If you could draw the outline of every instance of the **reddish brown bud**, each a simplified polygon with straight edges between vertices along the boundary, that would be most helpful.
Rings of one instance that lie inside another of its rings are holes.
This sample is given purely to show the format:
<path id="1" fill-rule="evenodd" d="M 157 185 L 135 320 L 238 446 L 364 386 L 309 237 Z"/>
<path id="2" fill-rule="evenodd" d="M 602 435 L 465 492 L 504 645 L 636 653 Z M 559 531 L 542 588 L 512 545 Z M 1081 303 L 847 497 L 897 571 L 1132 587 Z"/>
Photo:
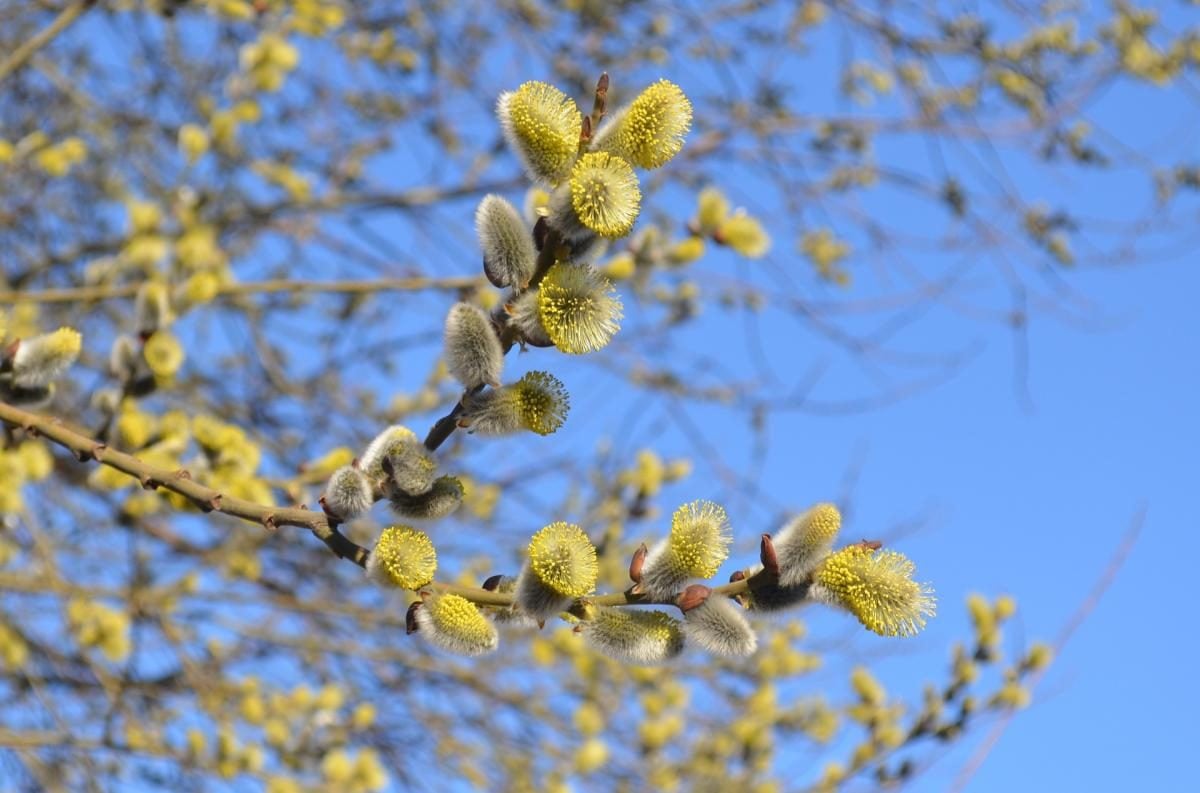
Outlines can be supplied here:
<path id="1" fill-rule="evenodd" d="M 416 617 L 417 610 L 423 605 L 423 601 L 417 600 L 412 603 L 408 608 L 406 614 L 406 634 L 410 635 L 418 631 L 419 627 Z"/>
<path id="2" fill-rule="evenodd" d="M 482 587 L 485 591 L 493 592 L 497 591 L 504 575 L 498 574 L 494 574 L 488 578 L 483 582 Z"/>
<path id="3" fill-rule="evenodd" d="M 648 553 L 648 549 L 645 543 L 642 543 L 634 553 L 631 560 L 629 568 L 629 578 L 636 584 L 640 584 L 642 580 L 642 572 L 645 560 Z"/>
<path id="4" fill-rule="evenodd" d="M 764 532 L 761 536 L 760 551 L 760 560 L 763 566 L 764 570 L 773 575 L 778 576 L 779 572 L 778 560 L 776 554 L 771 538 L 770 534 Z"/>
<path id="5" fill-rule="evenodd" d="M 699 584 L 694 584 L 688 586 L 684 591 L 676 600 L 676 605 L 680 608 L 681 612 L 685 613 L 703 604 L 711 594 L 711 590 L 706 586 Z"/>

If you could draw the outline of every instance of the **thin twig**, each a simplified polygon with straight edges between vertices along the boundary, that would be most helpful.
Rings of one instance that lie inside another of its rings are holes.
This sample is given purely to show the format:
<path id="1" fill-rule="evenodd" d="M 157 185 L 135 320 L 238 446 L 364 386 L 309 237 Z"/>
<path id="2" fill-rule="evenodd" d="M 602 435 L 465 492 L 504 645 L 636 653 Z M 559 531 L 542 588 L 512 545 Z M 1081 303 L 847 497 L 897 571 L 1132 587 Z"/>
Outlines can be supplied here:
<path id="1" fill-rule="evenodd" d="M 222 297 L 282 293 L 332 293 L 353 294 L 394 291 L 442 290 L 449 291 L 471 288 L 484 282 L 479 276 L 451 276 L 442 278 L 418 277 L 364 280 L 330 281 L 304 281 L 281 279 L 222 284 L 218 288 L 217 296 Z M 81 302 L 134 297 L 141 285 L 136 283 L 41 290 L 34 292 L 8 291 L 0 292 L 0 304 Z"/>
<path id="2" fill-rule="evenodd" d="M 95 4 L 96 0 L 76 0 L 76 2 L 64 8 L 50 24 L 12 52 L 12 54 L 0 64 L 0 82 L 21 67 L 39 50 L 45 46 L 80 17 Z"/>
<path id="3" fill-rule="evenodd" d="M 1120 543 L 1100 577 L 1093 586 L 1087 597 L 1083 600 L 1061 629 L 1053 644 L 1055 657 L 1060 657 L 1063 649 L 1077 630 L 1095 609 L 1133 549 L 1144 525 L 1147 508 L 1143 504 L 1136 511 Z M 982 743 L 963 766 L 950 789 L 952 793 L 961 793 L 969 783 L 995 747 L 1015 715 L 1016 710 L 1009 710 L 996 722 Z M 1044 668 L 1032 674 L 1028 684 L 1032 690 L 1046 673 Z"/>

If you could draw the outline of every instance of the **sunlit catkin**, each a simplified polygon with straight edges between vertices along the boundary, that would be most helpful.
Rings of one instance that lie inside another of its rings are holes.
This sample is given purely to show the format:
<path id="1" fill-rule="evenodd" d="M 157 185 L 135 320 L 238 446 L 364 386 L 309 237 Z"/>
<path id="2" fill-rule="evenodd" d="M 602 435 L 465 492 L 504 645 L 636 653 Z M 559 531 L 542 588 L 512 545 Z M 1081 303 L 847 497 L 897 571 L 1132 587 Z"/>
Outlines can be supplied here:
<path id="1" fill-rule="evenodd" d="M 483 265 L 485 274 L 493 286 L 525 288 L 534 272 L 537 254 L 531 233 L 515 207 L 499 195 L 489 194 L 478 205 L 475 217 L 476 232 L 483 255 Z"/>
<path id="2" fill-rule="evenodd" d="M 590 610 L 589 617 L 580 624 L 580 631 L 588 645 L 603 654 L 620 662 L 641 665 L 661 664 L 679 655 L 684 648 L 684 638 L 680 622 L 661 611 L 599 607 Z"/>
<path id="3" fill-rule="evenodd" d="M 322 503 L 326 511 L 342 520 L 350 520 L 368 511 L 374 502 L 373 486 L 362 471 L 352 466 L 342 466 L 331 475 L 322 498 Z"/>
<path id="4" fill-rule="evenodd" d="M 495 627 L 474 604 L 460 596 L 452 594 L 433 594 L 416 610 L 415 615 L 419 635 L 432 644 L 450 653 L 467 656 L 478 656 L 492 651 L 498 646 L 498 636 Z"/>
<path id="5" fill-rule="evenodd" d="M 437 520 L 452 514 L 462 503 L 464 492 L 463 484 L 454 476 L 441 476 L 435 480 L 429 491 L 420 495 L 412 495 L 402 492 L 396 492 L 391 495 L 390 502 L 393 509 L 402 516 L 424 520 Z"/>
<path id="6" fill-rule="evenodd" d="M 485 435 L 504 435 L 526 430 L 542 435 L 552 434 L 564 423 L 569 409 L 569 399 L 563 384 L 550 373 L 532 370 L 514 384 L 473 395 L 464 400 L 464 411 L 458 423 L 470 432 Z"/>
<path id="7" fill-rule="evenodd" d="M 596 549 L 580 527 L 566 522 L 558 522 L 545 526 L 532 537 L 529 547 L 529 557 L 518 579 L 515 594 L 515 602 L 520 609 L 534 618 L 543 620 L 565 609 L 574 599 L 590 593 L 595 587 L 598 571 Z"/>
<path id="8" fill-rule="evenodd" d="M 715 503 L 701 500 L 685 504 L 675 511 L 669 536 L 652 547 L 643 563 L 641 587 L 646 594 L 657 599 L 664 599 L 674 596 L 689 578 L 708 578 L 714 575 L 727 556 L 731 538 L 730 527 L 724 509 Z"/>
<path id="9" fill-rule="evenodd" d="M 779 566 L 779 582 L 781 586 L 792 587 L 804 582 L 820 561 L 829 554 L 841 526 L 841 514 L 833 504 L 821 503 L 808 510 L 791 521 L 772 538 Z"/>
<path id="10" fill-rule="evenodd" d="M 641 168 L 654 169 L 666 164 L 681 150 L 692 120 L 692 105 L 680 87 L 664 79 L 652 84 L 640 93 L 629 106 L 617 112 L 595 137 L 594 148 L 616 154 Z"/>
<path id="11" fill-rule="evenodd" d="M 417 436 L 409 429 L 401 425 L 392 425 L 376 436 L 367 447 L 362 454 L 359 467 L 373 480 L 378 480 L 384 477 L 383 463 L 386 459 L 405 445 L 417 441 Z"/>
<path id="12" fill-rule="evenodd" d="M 890 550 L 878 551 L 862 545 L 852 545 L 828 555 L 815 570 L 810 596 L 815 600 L 840 607 L 852 613 L 868 629 L 882 636 L 910 636 L 925 626 L 925 617 L 935 614 L 935 601 L 929 586 L 911 580 L 915 569 L 912 562 L 900 553 Z"/>
<path id="13" fill-rule="evenodd" d="M 610 282 L 589 266 L 560 263 L 551 267 L 538 290 L 536 300 L 538 322 L 558 349 L 569 354 L 582 354 L 598 350 L 606 346 L 618 330 L 623 313 L 623 307 Z"/>
<path id="14" fill-rule="evenodd" d="M 385 528 L 367 560 L 366 570 L 368 577 L 382 585 L 414 590 L 426 585 L 432 581 L 437 569 L 437 556 L 433 544 L 425 533 L 410 526 L 399 525 Z"/>
<path id="15" fill-rule="evenodd" d="M 596 234 L 611 239 L 625 236 L 631 231 L 640 211 L 641 193 L 638 179 L 630 164 L 619 156 L 605 152 L 587 153 L 577 161 L 570 174 L 570 205 L 575 217 L 582 225 Z M 552 217 L 556 219 L 555 227 L 561 230 L 569 227 L 569 223 L 564 223 L 565 213 L 556 195 L 551 204 Z"/>
<path id="16" fill-rule="evenodd" d="M 716 231 L 715 239 L 733 249 L 738 253 L 748 258 L 761 258 L 769 251 L 771 243 L 770 237 L 759 221 L 739 210 L 724 221 Z"/>
<path id="17" fill-rule="evenodd" d="M 516 91 L 502 93 L 497 102 L 497 115 L 506 140 L 532 180 L 552 186 L 565 179 L 577 155 L 582 127 L 582 116 L 575 102 L 553 86 L 542 82 L 530 81 L 521 85 Z"/>
<path id="18" fill-rule="evenodd" d="M 504 359 L 503 351 L 491 320 L 483 310 L 469 303 L 459 302 L 452 307 L 446 317 L 444 331 L 444 358 L 449 374 L 467 389 L 473 389 L 485 384 L 498 387 Z"/>
<path id="19" fill-rule="evenodd" d="M 43 388 L 65 373 L 78 357 L 81 350 L 81 334 L 70 327 L 63 327 L 53 332 L 20 340 L 11 363 L 11 378 L 13 385 L 21 389 L 35 390 Z"/>
<path id="20" fill-rule="evenodd" d="M 685 612 L 683 631 L 688 641 L 714 654 L 730 657 L 744 657 L 753 654 L 757 647 L 757 637 L 744 615 L 743 609 L 727 597 L 720 595 L 710 595 L 703 603 Z"/>

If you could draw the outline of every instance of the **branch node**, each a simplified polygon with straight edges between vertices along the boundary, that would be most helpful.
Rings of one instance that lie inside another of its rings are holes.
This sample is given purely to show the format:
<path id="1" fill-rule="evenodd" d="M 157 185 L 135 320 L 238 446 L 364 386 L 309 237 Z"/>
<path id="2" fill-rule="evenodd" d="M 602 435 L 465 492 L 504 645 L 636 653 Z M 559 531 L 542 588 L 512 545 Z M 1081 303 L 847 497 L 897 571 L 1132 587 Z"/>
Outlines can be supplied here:
<path id="1" fill-rule="evenodd" d="M 276 520 L 276 516 L 274 512 L 268 512 L 262 517 L 261 521 L 265 529 L 269 532 L 275 532 L 278 528 L 278 524 Z"/>
<path id="2" fill-rule="evenodd" d="M 162 484 L 158 479 L 147 473 L 144 473 L 138 478 L 142 488 L 146 490 L 155 490 Z"/>
<path id="3" fill-rule="evenodd" d="M 206 512 L 211 511 L 220 511 L 223 497 L 222 493 L 217 493 L 201 505 L 201 509 Z"/>

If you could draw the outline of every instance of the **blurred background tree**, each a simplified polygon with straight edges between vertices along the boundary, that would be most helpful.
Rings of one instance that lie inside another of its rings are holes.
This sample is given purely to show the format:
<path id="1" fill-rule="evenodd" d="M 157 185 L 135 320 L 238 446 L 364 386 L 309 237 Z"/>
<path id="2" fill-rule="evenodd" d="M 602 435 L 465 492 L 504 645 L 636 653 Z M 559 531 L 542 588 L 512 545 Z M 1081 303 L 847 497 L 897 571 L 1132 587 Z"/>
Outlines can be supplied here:
<path id="1" fill-rule="evenodd" d="M 1200 60 L 1194 28 L 1120 2 L 1104 9 L 1030 1 L 968 12 L 969 4 L 862 2 L 438 2 L 315 0 L 33 0 L 0 4 L 0 336 L 10 341 L 70 325 L 83 333 L 81 360 L 36 409 L 88 437 L 264 509 L 315 506 L 327 478 L 388 424 L 403 423 L 423 435 L 462 395 L 440 358 L 443 316 L 456 299 L 495 307 L 470 226 L 485 193 L 506 194 L 531 220 L 547 197 L 529 187 L 495 123 L 496 96 L 532 78 L 554 83 L 586 107 L 599 72 L 609 72 L 613 107 L 662 76 L 682 86 L 694 104 L 693 128 L 679 157 L 645 177 L 639 225 L 596 260 L 625 300 L 624 328 L 603 352 L 576 358 L 530 347 L 507 365 L 552 370 L 573 396 L 568 426 L 553 436 L 495 440 L 457 433 L 439 450 L 439 465 L 465 484 L 464 507 L 428 528 L 440 555 L 439 579 L 474 586 L 492 573 L 516 573 L 530 533 L 557 519 L 582 523 L 600 550 L 602 589 L 623 590 L 632 550 L 660 534 L 677 503 L 705 497 L 727 505 L 737 541 L 728 573 L 755 560 L 758 536 L 815 501 L 837 500 L 853 531 L 891 544 L 923 521 L 895 514 L 893 526 L 857 526 L 852 469 L 841 493 L 763 488 L 768 449 L 781 447 L 796 483 L 828 464 L 821 451 L 773 430 L 781 415 L 855 414 L 920 396 L 968 368 L 980 351 L 972 329 L 996 326 L 1013 339 L 1014 398 L 1028 402 L 1026 329 L 1033 316 L 1086 326 L 1104 319 L 1074 283 L 1076 272 L 1150 261 L 1191 245 L 1199 174 L 1186 138 L 1147 150 L 1088 112 L 1106 92 L 1148 92 L 1188 82 Z M 405 635 L 405 597 L 379 590 L 300 529 L 199 511 L 193 502 L 108 467 L 79 464 L 9 416 L 0 457 L 0 777 L 10 789 L 462 790 L 783 790 L 875 787 L 914 778 L 979 718 L 1023 706 L 1051 648 L 1000 641 L 1013 599 L 969 597 L 970 634 L 924 689 L 893 697 L 867 668 L 877 652 L 841 621 L 811 635 L 804 619 L 765 621 L 759 653 L 738 662 L 690 654 L 664 668 L 632 668 L 595 655 L 564 625 L 503 627 L 500 653 L 478 663 L 448 657 Z M 382 508 L 341 528 L 347 539 L 369 547 L 388 519 Z M 952 329 L 935 347 L 912 348 L 907 334 L 925 322 Z M 1115 214 L 1097 196 L 1138 183 Z M 139 334 L 139 344 L 120 351 L 119 335 Z"/>

